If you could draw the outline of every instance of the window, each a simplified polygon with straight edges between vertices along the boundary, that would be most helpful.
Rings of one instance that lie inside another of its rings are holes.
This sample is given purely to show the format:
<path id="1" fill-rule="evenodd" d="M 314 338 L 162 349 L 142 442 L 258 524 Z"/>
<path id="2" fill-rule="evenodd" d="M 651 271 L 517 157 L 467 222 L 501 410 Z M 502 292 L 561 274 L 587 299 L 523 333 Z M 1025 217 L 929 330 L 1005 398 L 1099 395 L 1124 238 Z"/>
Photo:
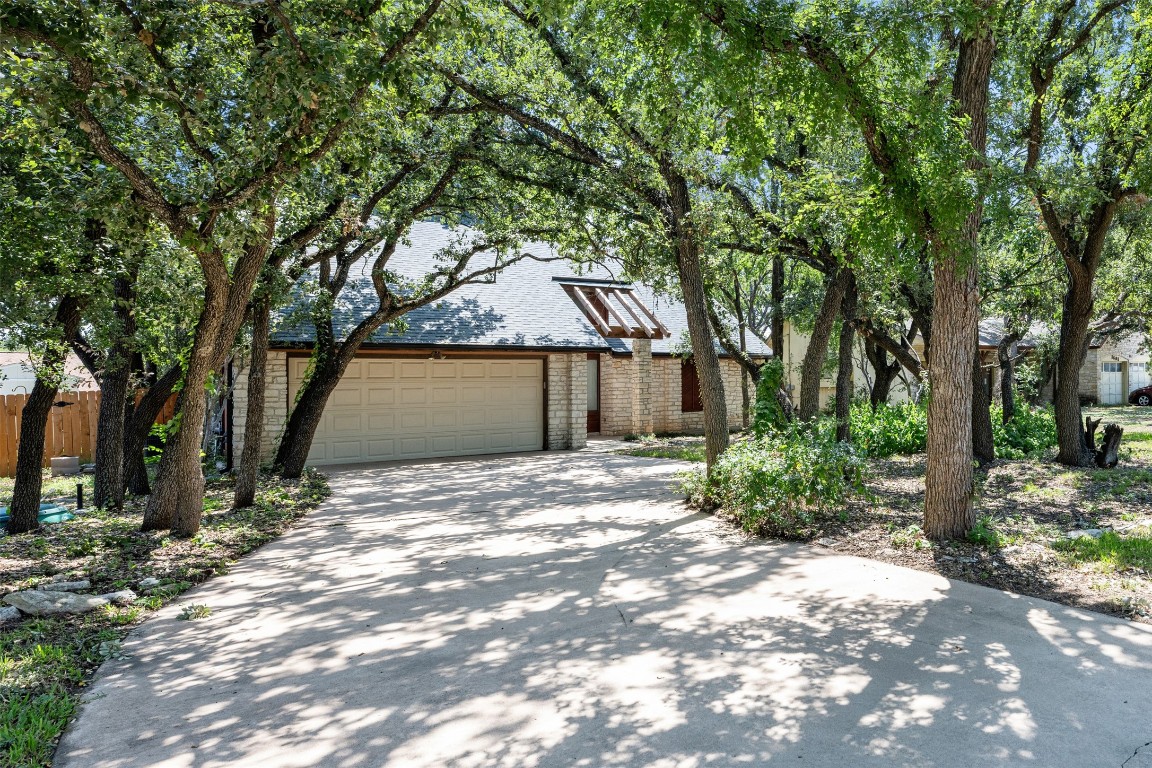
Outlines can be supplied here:
<path id="1" fill-rule="evenodd" d="M 1121 363 L 1117 362 L 1104 362 L 1102 368 L 1103 372 L 1110 373 L 1117 373 L 1122 372 Z"/>
<path id="2" fill-rule="evenodd" d="M 681 412 L 686 413 L 703 411 L 699 379 L 694 360 L 683 360 L 681 366 Z"/>

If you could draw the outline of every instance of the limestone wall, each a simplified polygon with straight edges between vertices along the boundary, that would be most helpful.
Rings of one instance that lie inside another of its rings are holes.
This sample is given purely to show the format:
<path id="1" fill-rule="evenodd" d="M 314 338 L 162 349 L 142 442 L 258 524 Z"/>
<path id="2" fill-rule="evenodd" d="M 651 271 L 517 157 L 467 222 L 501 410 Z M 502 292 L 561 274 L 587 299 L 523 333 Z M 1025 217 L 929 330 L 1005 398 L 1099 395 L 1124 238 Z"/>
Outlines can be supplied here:
<path id="1" fill-rule="evenodd" d="M 288 416 L 288 378 L 287 355 L 283 350 L 269 350 L 267 363 L 263 437 L 261 443 L 261 461 L 267 461 L 273 457 L 281 433 Z M 235 384 L 233 392 L 233 461 L 237 465 L 243 452 L 248 399 L 247 391 L 248 379 L 248 360 L 233 362 L 238 367 L 234 370 Z"/>
<path id="2" fill-rule="evenodd" d="M 704 415 L 700 412 L 681 413 L 681 359 L 661 356 L 653 358 L 643 345 L 651 343 L 640 339 L 632 357 L 600 355 L 600 388 L 601 434 L 614 436 L 660 432 L 702 432 Z M 722 358 L 720 362 L 724 384 L 729 426 L 739 428 L 742 422 L 742 402 L 740 384 L 742 370 L 736 361 Z"/>
<path id="3" fill-rule="evenodd" d="M 547 372 L 546 393 L 548 408 L 546 449 L 578 449 L 586 446 L 587 406 L 587 357 L 585 353 L 573 354 L 552 354 L 547 356 Z"/>

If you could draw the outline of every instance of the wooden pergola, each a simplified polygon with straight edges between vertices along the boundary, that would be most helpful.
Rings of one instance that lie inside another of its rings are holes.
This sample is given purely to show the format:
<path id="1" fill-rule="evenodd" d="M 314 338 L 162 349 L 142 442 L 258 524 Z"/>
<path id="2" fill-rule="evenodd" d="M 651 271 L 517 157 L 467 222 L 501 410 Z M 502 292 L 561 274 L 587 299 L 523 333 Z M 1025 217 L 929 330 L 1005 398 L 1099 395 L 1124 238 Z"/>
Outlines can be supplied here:
<path id="1" fill-rule="evenodd" d="M 560 280 L 564 289 L 602 336 L 606 338 L 663 339 L 670 337 L 670 332 L 636 294 L 630 284 L 611 281 L 572 278 Z"/>

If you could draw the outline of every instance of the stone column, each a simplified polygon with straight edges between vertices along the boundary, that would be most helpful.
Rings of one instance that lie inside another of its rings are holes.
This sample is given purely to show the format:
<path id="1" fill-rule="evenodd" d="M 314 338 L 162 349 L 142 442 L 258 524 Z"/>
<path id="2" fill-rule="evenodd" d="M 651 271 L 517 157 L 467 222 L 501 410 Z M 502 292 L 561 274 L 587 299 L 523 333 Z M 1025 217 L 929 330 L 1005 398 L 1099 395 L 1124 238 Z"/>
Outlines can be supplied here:
<path id="1" fill-rule="evenodd" d="M 647 434 L 654 431 L 654 420 L 652 396 L 652 385 L 653 365 L 650 339 L 635 339 L 632 343 L 632 364 L 633 372 L 632 389 L 632 432 L 639 434 Z"/>

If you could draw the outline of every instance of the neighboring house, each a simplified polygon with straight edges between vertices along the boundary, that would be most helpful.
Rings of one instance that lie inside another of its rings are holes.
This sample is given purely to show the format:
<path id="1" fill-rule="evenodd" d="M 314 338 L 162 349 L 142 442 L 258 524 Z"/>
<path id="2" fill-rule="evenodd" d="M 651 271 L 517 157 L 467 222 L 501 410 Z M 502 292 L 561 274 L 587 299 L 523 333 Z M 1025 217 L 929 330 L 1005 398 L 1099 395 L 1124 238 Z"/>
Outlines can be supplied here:
<path id="1" fill-rule="evenodd" d="M 702 407 L 695 367 L 675 354 L 686 345 L 686 321 L 683 306 L 642 286 L 619 281 L 604 267 L 578 275 L 568 262 L 524 260 L 496 275 L 490 282 L 463 286 L 440 301 L 406 314 L 399 329 L 381 329 L 363 346 L 329 401 L 308 458 L 315 465 L 583 447 L 588 434 L 615 435 L 702 431 Z M 309 297 L 299 289 L 294 305 L 282 316 L 270 342 L 263 451 L 272 454 L 307 366 L 314 332 L 305 312 Z M 436 264 L 435 255 L 452 242 L 454 231 L 434 222 L 414 224 L 407 246 L 400 246 L 387 268 L 409 277 L 420 277 Z M 377 299 L 368 276 L 371 260 L 357 263 L 335 313 L 338 334 L 346 332 L 375 307 Z M 730 426 L 741 423 L 740 366 L 722 353 L 721 357 Z M 241 455 L 246 405 L 246 371 L 238 364 L 234 389 L 233 457 Z M 540 258 L 556 258 L 548 245 L 531 244 L 522 249 Z M 758 340 L 749 351 L 762 359 L 770 353 Z"/>
<path id="2" fill-rule="evenodd" d="M 1104 405 L 1117 405 L 1127 403 L 1130 392 L 1151 384 L 1149 373 L 1149 352 L 1152 342 L 1147 335 L 1136 333 L 1119 338 L 1109 337 L 1092 339 L 1080 372 L 1079 392 L 1083 401 Z"/>
<path id="3" fill-rule="evenodd" d="M 24 352 L 0 352 L 0 395 L 21 394 L 29 394 L 35 384 L 36 376 L 28 354 Z M 66 362 L 66 378 L 60 389 L 66 391 L 89 390 L 99 390 L 98 386 L 78 357 L 73 353 L 69 353 Z"/>

